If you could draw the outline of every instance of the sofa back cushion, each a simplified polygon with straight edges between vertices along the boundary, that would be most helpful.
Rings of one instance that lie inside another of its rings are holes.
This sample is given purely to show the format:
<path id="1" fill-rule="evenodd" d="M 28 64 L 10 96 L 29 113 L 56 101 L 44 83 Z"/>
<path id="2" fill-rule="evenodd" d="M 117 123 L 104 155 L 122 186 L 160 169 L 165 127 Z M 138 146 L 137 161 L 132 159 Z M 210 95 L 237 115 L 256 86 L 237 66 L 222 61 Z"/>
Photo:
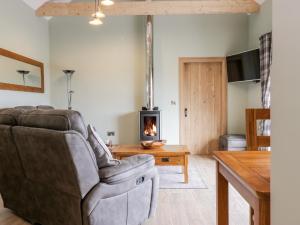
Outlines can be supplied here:
<path id="1" fill-rule="evenodd" d="M 51 187 L 62 193 L 67 193 L 74 196 L 84 197 L 92 187 L 99 182 L 98 170 L 94 159 L 90 147 L 82 135 L 75 131 L 60 131 L 38 128 L 16 126 L 12 128 L 13 130 L 14 140 L 16 144 L 25 173 L 26 177 L 37 185 L 39 185 Z"/>
<path id="2" fill-rule="evenodd" d="M 30 221 L 46 224 L 66 225 L 64 224 L 82 225 L 81 202 L 85 196 L 99 181 L 98 169 L 96 163 L 94 155 L 89 145 L 85 140 L 86 132 L 83 121 L 79 113 L 75 112 L 66 112 L 63 110 L 48 110 L 46 107 L 41 110 L 37 110 L 30 107 L 20 107 L 16 109 L 0 109 L 0 191 L 5 206 L 13 210 L 19 215 Z"/>
<path id="3" fill-rule="evenodd" d="M 54 109 L 54 107 L 47 105 L 39 105 L 37 106 L 17 106 L 13 108 L 17 109 L 30 110 L 42 109 L 45 110 L 50 110 Z"/>
<path id="4" fill-rule="evenodd" d="M 26 112 L 26 111 L 22 109 L 7 108 L 5 109 L 0 109 L 0 124 L 13 126 L 17 125 L 18 121 L 18 117 L 23 113 Z"/>
<path id="5" fill-rule="evenodd" d="M 12 131 L 12 127 L 7 125 L 0 125 L 0 191 L 5 207 L 9 208 L 15 211 L 20 215 L 28 215 L 28 211 L 26 209 L 27 200 L 25 196 L 27 196 L 26 191 L 23 187 L 25 176 L 23 168 L 15 145 L 13 140 Z"/>
<path id="6" fill-rule="evenodd" d="M 76 111 L 68 110 L 34 110 L 27 113 L 22 114 L 19 118 L 18 123 L 19 126 L 31 127 L 40 128 L 50 129 L 60 131 L 66 131 L 73 130 L 79 132 L 86 140 L 88 136 L 86 127 L 82 117 L 80 113 Z"/>

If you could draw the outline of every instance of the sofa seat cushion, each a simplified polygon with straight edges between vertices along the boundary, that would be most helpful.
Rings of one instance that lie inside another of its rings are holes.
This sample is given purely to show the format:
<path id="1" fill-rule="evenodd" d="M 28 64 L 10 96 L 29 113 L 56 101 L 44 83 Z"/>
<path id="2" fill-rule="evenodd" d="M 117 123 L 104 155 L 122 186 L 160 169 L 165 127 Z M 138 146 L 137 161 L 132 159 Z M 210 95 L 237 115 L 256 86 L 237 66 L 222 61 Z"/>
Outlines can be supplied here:
<path id="1" fill-rule="evenodd" d="M 150 169 L 154 167 L 155 163 L 154 157 L 152 155 L 140 154 L 141 155 L 137 155 L 126 158 L 120 161 L 120 164 L 115 166 L 100 169 L 99 174 L 101 182 L 107 183 L 107 184 L 123 182 L 127 180 L 135 177 L 140 176 L 147 172 Z"/>

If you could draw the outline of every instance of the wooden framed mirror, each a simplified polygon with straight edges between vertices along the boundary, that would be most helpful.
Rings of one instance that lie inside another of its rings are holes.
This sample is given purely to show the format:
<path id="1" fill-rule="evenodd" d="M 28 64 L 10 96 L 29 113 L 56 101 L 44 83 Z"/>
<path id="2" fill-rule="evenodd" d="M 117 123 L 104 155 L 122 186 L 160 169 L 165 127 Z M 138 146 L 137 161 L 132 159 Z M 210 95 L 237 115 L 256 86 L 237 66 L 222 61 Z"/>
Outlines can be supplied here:
<path id="1" fill-rule="evenodd" d="M 0 47 L 0 89 L 5 90 L 9 90 L 29 92 L 44 93 L 44 65 L 40 62 L 18 54 L 4 49 Z"/>

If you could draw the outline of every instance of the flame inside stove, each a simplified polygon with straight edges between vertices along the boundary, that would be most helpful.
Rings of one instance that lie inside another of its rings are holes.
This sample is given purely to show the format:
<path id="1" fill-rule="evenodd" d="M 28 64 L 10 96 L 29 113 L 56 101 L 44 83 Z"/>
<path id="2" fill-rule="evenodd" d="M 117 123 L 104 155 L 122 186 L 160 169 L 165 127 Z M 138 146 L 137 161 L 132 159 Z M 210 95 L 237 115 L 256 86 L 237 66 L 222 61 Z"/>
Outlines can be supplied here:
<path id="1" fill-rule="evenodd" d="M 156 120 L 151 118 L 148 118 L 145 120 L 144 133 L 146 136 L 156 136 L 157 134 L 157 128 L 155 124 Z"/>

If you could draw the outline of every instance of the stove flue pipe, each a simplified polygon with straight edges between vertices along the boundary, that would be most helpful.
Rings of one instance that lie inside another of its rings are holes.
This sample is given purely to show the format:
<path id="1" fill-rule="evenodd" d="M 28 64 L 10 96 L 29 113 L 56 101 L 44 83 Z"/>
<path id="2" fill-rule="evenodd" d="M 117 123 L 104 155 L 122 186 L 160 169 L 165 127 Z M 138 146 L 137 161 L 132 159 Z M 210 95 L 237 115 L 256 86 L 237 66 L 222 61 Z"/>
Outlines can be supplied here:
<path id="1" fill-rule="evenodd" d="M 153 16 L 151 15 L 147 15 L 146 32 L 146 81 L 146 105 L 148 110 L 153 110 L 154 106 L 154 83 L 153 78 L 154 80 L 153 73 Z"/>

